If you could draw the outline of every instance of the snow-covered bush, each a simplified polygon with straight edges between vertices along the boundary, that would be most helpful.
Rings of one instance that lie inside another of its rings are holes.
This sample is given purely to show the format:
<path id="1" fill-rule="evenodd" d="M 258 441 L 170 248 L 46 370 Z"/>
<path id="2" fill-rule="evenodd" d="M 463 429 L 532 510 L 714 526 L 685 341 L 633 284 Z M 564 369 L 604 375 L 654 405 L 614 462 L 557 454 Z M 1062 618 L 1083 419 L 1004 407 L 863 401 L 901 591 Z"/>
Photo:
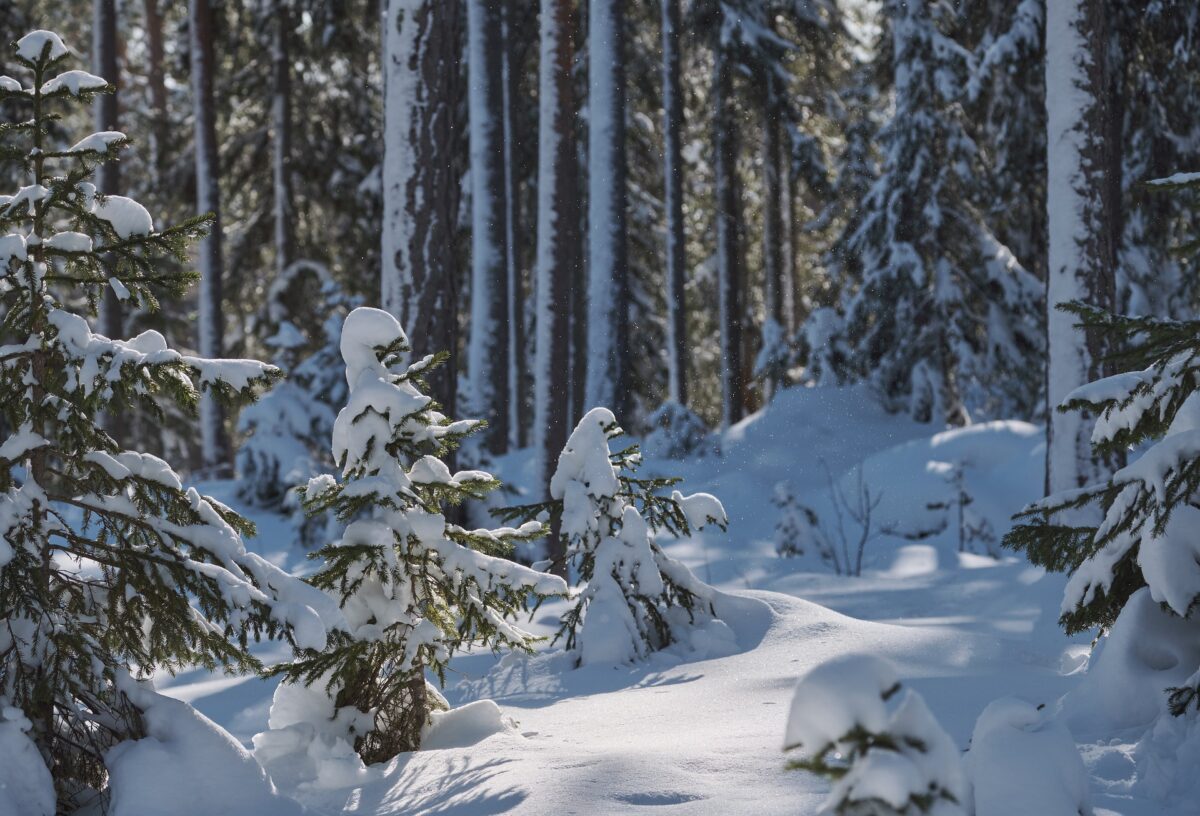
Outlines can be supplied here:
<path id="1" fill-rule="evenodd" d="M 787 723 L 783 750 L 800 754 L 788 763 L 789 768 L 806 770 L 833 780 L 831 791 L 818 813 L 842 816 L 915 816 L 922 813 L 938 816 L 967 816 L 970 812 L 970 789 L 958 750 L 916 692 L 902 688 L 891 666 L 876 657 L 851 656 L 829 661 L 810 671 L 796 686 Z"/>
<path id="2" fill-rule="evenodd" d="M 772 502 L 779 510 L 779 517 L 775 526 L 775 542 L 776 550 L 781 556 L 792 557 L 810 554 L 823 554 L 823 543 L 817 515 L 812 509 L 800 503 L 791 484 L 787 482 L 781 482 L 775 485 Z"/>
<path id="3" fill-rule="evenodd" d="M 689 626 L 714 621 L 714 590 L 697 579 L 686 566 L 668 558 L 654 538 L 660 530 L 678 537 L 712 524 L 724 529 L 728 519 L 718 499 L 706 493 L 660 495 L 657 491 L 676 485 L 679 479 L 663 478 L 640 479 L 635 474 L 641 458 L 636 444 L 614 453 L 609 441 L 623 434 L 611 410 L 595 407 L 578 422 L 561 454 L 550 485 L 550 502 L 503 510 L 498 515 L 508 520 L 549 516 L 553 527 L 562 536 L 567 559 L 584 586 L 563 618 L 558 634 L 568 651 L 575 650 L 580 664 L 632 662 L 682 639 L 687 640 Z"/>
<path id="4" fill-rule="evenodd" d="M 266 321 L 273 331 L 265 342 L 276 351 L 275 363 L 288 374 L 255 404 L 242 411 L 237 430 L 247 437 L 238 450 L 239 496 L 254 506 L 285 512 L 301 510 L 297 488 L 319 474 L 333 472 L 334 465 L 328 444 L 338 407 L 345 403 L 346 389 L 339 349 L 341 328 L 351 302 L 323 266 L 307 261 L 299 261 L 289 266 L 273 283 L 268 293 Z M 307 543 L 315 535 L 314 523 L 301 523 L 302 536 Z M 312 294 L 301 303 L 294 302 L 304 293 Z"/>
<path id="5" fill-rule="evenodd" d="M 431 709 L 441 697 L 427 686 L 426 670 L 443 680 L 448 659 L 456 652 L 471 645 L 528 650 L 535 639 L 508 620 L 534 600 L 567 593 L 563 580 L 508 561 L 514 542 L 543 536 L 544 525 L 534 522 L 514 528 L 468 530 L 446 521 L 443 505 L 482 498 L 500 483 L 482 471 L 451 472 L 441 459 L 481 423 L 471 420 L 451 421 L 435 410 L 430 397 L 422 393 L 422 376 L 439 360 L 433 355 L 407 364 L 408 340 L 394 317 L 382 310 L 359 307 L 348 315 L 339 340 L 349 391 L 348 402 L 335 419 L 331 446 L 341 477 L 315 476 L 305 490 L 305 508 L 314 513 L 333 511 L 347 525 L 341 538 L 318 551 L 323 563 L 309 581 L 337 598 L 345 616 L 344 626 L 331 634 L 329 648 L 299 648 L 294 662 L 274 667 L 288 682 L 320 687 L 334 700 L 333 713 L 321 717 L 340 725 L 341 735 L 370 764 L 418 747 Z"/>
<path id="6" fill-rule="evenodd" d="M 164 460 L 122 447 L 97 421 L 134 405 L 154 413 L 164 401 L 194 409 L 202 388 L 228 398 L 248 397 L 278 376 L 276 369 L 253 360 L 208 360 L 175 352 L 155 330 L 124 340 L 95 335 L 73 305 L 93 309 L 106 288 L 149 309 L 160 294 L 179 297 L 197 276 L 159 265 L 165 255 L 184 260 L 188 242 L 207 228 L 203 216 L 159 231 L 143 206 L 126 197 L 100 195 L 89 180 L 98 164 L 115 160 L 129 141 L 122 133 L 100 131 L 66 148 L 59 144 L 61 108 L 113 90 L 103 79 L 82 71 L 59 71 L 71 53 L 56 34 L 37 30 L 17 42 L 16 60 L 32 77 L 25 82 L 0 76 L 0 101 L 20 115 L 20 125 L 1 127 L 0 159 L 19 161 L 31 171 L 30 184 L 0 199 L 0 297 L 3 335 L 15 342 L 0 349 L 0 415 L 10 434 L 0 446 L 0 683 L 6 723 L 29 719 L 28 734 L 48 764 L 62 810 L 106 784 L 105 753 L 110 746 L 144 732 L 139 701 L 117 686 L 128 670 L 146 674 L 197 664 L 255 671 L 260 663 L 246 650 L 251 637 L 278 634 L 317 651 L 325 646 L 325 628 L 315 609 L 330 606 L 327 598 L 245 549 L 242 538 L 253 526 L 219 503 L 187 487 Z"/>
<path id="7" fill-rule="evenodd" d="M 966 763 L 974 794 L 975 816 L 1010 816 L 1014 814 L 1037 814 L 1041 816 L 1084 816 L 1091 813 L 1087 772 L 1071 734 L 1066 727 L 1052 718 L 1045 709 L 1015 698 L 996 699 L 986 707 L 976 722 Z"/>
<path id="8" fill-rule="evenodd" d="M 653 457 L 667 459 L 680 459 L 717 453 L 719 449 L 715 439 L 703 420 L 694 412 L 677 402 L 667 400 L 647 418 L 648 431 L 643 441 L 644 452 Z"/>

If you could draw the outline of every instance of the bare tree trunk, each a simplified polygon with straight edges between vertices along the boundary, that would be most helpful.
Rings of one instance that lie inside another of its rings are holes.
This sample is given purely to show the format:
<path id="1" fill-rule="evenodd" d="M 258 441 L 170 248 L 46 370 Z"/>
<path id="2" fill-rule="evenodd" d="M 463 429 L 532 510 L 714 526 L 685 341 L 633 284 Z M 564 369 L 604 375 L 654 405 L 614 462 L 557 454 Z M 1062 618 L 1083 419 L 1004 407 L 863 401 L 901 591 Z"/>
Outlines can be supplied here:
<path id="1" fill-rule="evenodd" d="M 777 342 L 779 333 L 784 332 L 783 285 L 783 247 L 784 234 L 781 210 L 783 199 L 781 176 L 782 152 L 778 78 L 768 70 L 765 80 L 766 86 L 763 109 L 763 224 L 764 313 L 763 342 Z M 776 383 L 768 376 L 763 382 L 763 395 L 765 400 L 771 400 Z"/>
<path id="2" fill-rule="evenodd" d="M 1065 0 L 1048 4 L 1046 22 L 1047 69 L 1049 266 L 1047 280 L 1047 430 L 1046 491 L 1050 493 L 1077 488 L 1105 479 L 1107 466 L 1095 458 L 1091 448 L 1091 420 L 1078 412 L 1060 413 L 1055 409 L 1073 389 L 1105 375 L 1103 335 L 1096 331 L 1083 331 L 1074 326 L 1075 318 L 1056 309 L 1060 303 L 1079 299 L 1099 308 L 1112 309 L 1115 297 L 1115 273 L 1120 197 L 1119 94 L 1113 94 L 1112 64 L 1107 4 L 1101 0 Z"/>
<path id="3" fill-rule="evenodd" d="M 524 286 L 518 240 L 524 236 L 520 226 L 519 174 L 516 164 L 516 138 L 515 116 L 518 104 L 518 69 L 516 44 L 519 40 L 516 15 L 517 7 L 514 0 L 503 0 L 502 53 L 505 191 L 506 257 L 508 293 L 509 401 L 509 446 L 514 449 L 525 446 L 527 424 L 525 398 L 526 369 L 524 313 L 525 309 Z"/>
<path id="4" fill-rule="evenodd" d="M 461 17 L 459 4 L 425 0 L 387 0 L 384 18 L 385 128 L 381 290 L 383 307 L 397 317 L 408 335 L 417 356 L 445 350 L 451 354 L 448 364 L 430 373 L 431 392 L 448 416 L 457 415 L 457 325 L 458 291 L 454 239 L 461 191 L 450 154 L 455 144 L 456 105 L 461 89 L 459 75 Z"/>
<path id="5" fill-rule="evenodd" d="M 742 275 L 740 251 L 740 228 L 741 216 L 736 164 L 736 127 L 731 106 L 732 77 L 728 57 L 719 43 L 715 49 L 712 88 L 715 192 L 716 197 L 718 289 L 721 357 L 722 409 L 722 426 L 726 427 L 742 419 L 745 400 L 745 381 L 743 368 L 742 305 Z"/>
<path id="6" fill-rule="evenodd" d="M 795 335 L 798 328 L 798 313 L 800 296 L 796 266 L 796 215 L 795 204 L 797 192 L 796 176 L 792 158 L 790 138 L 783 139 L 781 169 L 783 174 L 781 212 L 783 235 L 781 256 L 783 285 L 783 314 L 784 326 L 789 338 Z"/>
<path id="7" fill-rule="evenodd" d="M 588 310 L 587 375 L 586 398 L 589 408 L 602 405 L 611 409 L 619 421 L 627 421 L 629 401 L 628 387 L 629 367 L 628 330 L 629 292 L 627 242 L 625 129 L 624 0 L 590 0 L 588 26 L 589 83 Z"/>
<path id="8" fill-rule="evenodd" d="M 494 455 L 505 452 L 509 438 L 509 366 L 507 229 L 505 201 L 506 185 L 504 158 L 503 54 L 501 0 L 468 0 L 470 171 L 472 190 L 472 253 L 471 318 L 468 346 L 468 373 L 472 388 L 473 411 L 487 420 L 488 426 L 482 436 L 483 447 Z"/>
<path id="9" fill-rule="evenodd" d="M 113 85 L 120 86 L 117 40 L 117 15 L 116 0 L 94 0 L 93 59 L 96 73 Z M 112 287 L 105 287 L 100 314 L 100 330 L 102 334 L 114 339 L 123 337 L 123 306 Z M 97 131 L 119 130 L 119 110 L 117 93 L 98 95 L 94 102 L 94 126 Z M 117 161 L 100 164 L 96 172 L 97 190 L 107 196 L 121 193 L 120 165 Z"/>
<path id="10" fill-rule="evenodd" d="M 687 404 L 687 343 L 685 285 L 685 252 L 682 198 L 683 166 L 681 151 L 681 132 L 683 124 L 683 110 L 680 74 L 680 0 L 662 0 L 662 40 L 664 163 L 666 225 L 666 282 L 668 365 L 668 398 L 681 405 Z"/>
<path id="11" fill-rule="evenodd" d="M 293 260 L 293 227 L 294 209 L 291 180 L 291 87 L 289 63 L 289 37 L 291 29 L 291 18 L 287 0 L 273 0 L 274 27 L 272 45 L 272 104 L 271 108 L 273 185 L 274 205 L 273 211 L 276 272 L 281 275 Z"/>
<path id="12" fill-rule="evenodd" d="M 151 133 L 151 154 L 153 166 L 161 172 L 165 167 L 170 124 L 165 75 L 165 66 L 162 16 L 157 0 L 144 0 L 144 23 L 147 41 L 147 82 L 150 92 L 154 121 Z"/>
<path id="13" fill-rule="evenodd" d="M 535 393 L 534 445 L 539 457 L 539 468 L 544 496 L 549 497 L 549 482 L 556 468 L 558 456 L 566 442 L 571 401 L 569 390 L 571 289 L 578 261 L 578 196 L 574 115 L 574 91 L 571 70 L 573 62 L 571 34 L 574 26 L 572 0 L 541 0 L 541 51 L 539 69 L 538 213 L 537 218 Z M 565 548 L 557 529 L 549 539 L 553 573 L 566 577 Z"/>
<path id="14" fill-rule="evenodd" d="M 222 228 L 219 185 L 219 159 L 216 136 L 213 90 L 214 52 L 212 12 L 208 0 L 190 0 L 189 23 L 193 101 L 195 112 L 195 145 L 197 212 L 212 214 L 214 219 L 209 232 L 200 242 L 200 263 L 198 349 L 203 357 L 220 358 L 223 352 L 222 253 Z M 224 410 L 207 391 L 200 399 L 201 462 L 209 477 L 227 473 L 232 463 L 224 427 Z"/>

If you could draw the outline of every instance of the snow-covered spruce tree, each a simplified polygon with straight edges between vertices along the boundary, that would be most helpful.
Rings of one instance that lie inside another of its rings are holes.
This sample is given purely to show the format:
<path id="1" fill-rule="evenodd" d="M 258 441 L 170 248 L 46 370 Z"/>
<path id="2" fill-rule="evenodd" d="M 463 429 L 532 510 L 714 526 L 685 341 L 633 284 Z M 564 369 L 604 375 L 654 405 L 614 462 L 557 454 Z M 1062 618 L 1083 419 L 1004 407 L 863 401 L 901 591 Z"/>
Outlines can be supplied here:
<path id="1" fill-rule="evenodd" d="M 999 416 L 1032 414 L 1037 394 L 1036 369 L 1026 363 L 1042 346 L 1039 316 L 1042 286 L 991 233 L 967 193 L 979 182 L 980 157 L 964 126 L 961 100 L 971 56 L 943 32 L 950 6 L 890 0 L 883 5 L 892 33 L 892 56 L 895 81 L 894 112 L 879 137 L 884 156 L 882 173 L 861 204 L 861 220 L 851 222 L 852 232 L 839 243 L 839 253 L 853 255 L 863 278 L 841 293 L 841 321 L 820 312 L 821 331 L 813 338 L 849 352 L 824 359 L 824 366 L 845 364 L 849 370 L 834 373 L 838 378 L 869 381 L 893 410 L 906 410 L 920 420 L 955 423 L 966 422 L 974 415 Z"/>
<path id="2" fill-rule="evenodd" d="M 306 487 L 305 506 L 312 513 L 334 512 L 348 524 L 341 538 L 316 553 L 323 563 L 309 582 L 339 599 L 346 625 L 331 633 L 328 648 L 298 649 L 295 661 L 272 669 L 292 683 L 321 684 L 333 698 L 338 718 L 346 723 L 346 737 L 369 764 L 419 747 L 423 727 L 441 695 L 427 687 L 426 670 L 442 681 L 450 656 L 471 644 L 528 651 L 535 639 L 507 620 L 531 602 L 567 592 L 563 580 L 508 561 L 513 542 L 541 537 L 546 529 L 537 521 L 515 528 L 467 530 L 446 521 L 442 506 L 483 497 L 500 483 L 482 471 L 451 472 L 440 459 L 482 423 L 472 420 L 448 421 L 423 392 L 422 376 L 441 360 L 433 354 L 407 365 L 408 340 L 394 317 L 380 310 L 360 306 L 348 315 L 340 339 L 350 397 L 334 423 L 331 447 L 342 477 L 317 476 Z"/>
<path id="3" fill-rule="evenodd" d="M 343 322 L 353 300 L 344 293 L 323 265 L 304 260 L 289 265 L 273 282 L 267 296 L 265 324 L 272 333 L 264 342 L 276 350 L 275 363 L 288 374 L 257 402 L 242 411 L 237 422 L 239 433 L 247 436 L 237 452 L 240 497 L 255 506 L 282 512 L 300 510 L 299 494 L 294 490 L 318 474 L 334 472 L 328 443 L 339 406 L 345 403 L 347 386 L 340 363 L 340 336 Z M 307 543 L 316 528 L 310 523 L 302 523 L 302 535 Z M 313 327 L 307 332 L 300 326 Z"/>
<path id="4" fill-rule="evenodd" d="M 1200 598 L 1200 417 L 1200 321 L 1183 322 L 1115 316 L 1078 303 L 1064 307 L 1087 329 L 1118 339 L 1122 348 L 1112 359 L 1125 372 L 1093 382 L 1072 392 L 1060 410 L 1087 410 L 1098 417 L 1091 439 L 1100 455 L 1146 446 L 1141 456 L 1100 484 L 1054 494 L 1022 511 L 1023 523 L 1013 528 L 1005 538 L 1006 546 L 1025 551 L 1033 562 L 1053 570 L 1072 572 L 1062 604 L 1062 622 L 1069 633 L 1111 627 L 1136 592 L 1147 586 L 1153 599 L 1183 618 L 1192 614 Z M 1193 677 L 1170 695 L 1173 709 L 1181 714 L 1200 692 L 1200 668 Z M 1098 526 L 1072 526 L 1074 507 L 1099 506 L 1104 518 Z"/>
<path id="5" fill-rule="evenodd" d="M 120 447 L 98 422 L 100 414 L 116 415 L 131 406 L 156 413 L 160 401 L 172 401 L 194 410 L 202 389 L 225 398 L 245 397 L 277 377 L 277 370 L 257 361 L 202 359 L 173 351 L 155 330 L 124 341 L 93 334 L 73 304 L 93 312 L 106 286 L 145 308 L 156 306 L 158 294 L 177 297 L 196 279 L 195 273 L 164 272 L 163 256 L 185 260 L 186 245 L 208 226 L 203 216 L 157 231 L 147 210 L 129 198 L 99 195 L 90 180 L 98 164 L 115 160 L 129 141 L 121 132 L 98 132 L 65 149 L 53 142 L 62 108 L 113 90 L 103 79 L 81 70 L 62 70 L 70 53 L 57 34 L 37 30 L 17 42 L 16 60 L 32 81 L 0 76 L 0 99 L 20 112 L 17 123 L 0 123 L 0 159 L 23 165 L 30 183 L 0 200 L 0 267 L 3 335 L 11 341 L 0 349 L 0 415 L 9 434 L 0 449 L 0 698 L 32 722 L 30 734 L 54 777 L 62 809 L 105 782 L 104 753 L 108 747 L 141 731 L 136 709 L 117 687 L 124 677 L 197 664 L 243 670 L 259 668 L 247 649 L 250 637 L 280 635 L 317 650 L 325 644 L 325 630 L 314 608 L 326 605 L 323 596 L 244 548 L 242 538 L 253 526 L 219 503 L 183 485 L 166 461 Z"/>
<path id="6" fill-rule="evenodd" d="M 549 516 L 562 537 L 567 559 L 584 586 L 564 616 L 555 640 L 564 639 L 567 651 L 575 651 L 579 665 L 633 662 L 686 637 L 689 625 L 714 619 L 713 590 L 697 579 L 686 566 L 668 557 L 654 538 L 660 530 L 679 537 L 714 523 L 724 530 L 728 520 L 718 499 L 704 492 L 685 496 L 675 490 L 667 497 L 657 492 L 680 482 L 674 478 L 637 478 L 640 454 L 636 444 L 613 453 L 609 441 L 623 434 L 611 410 L 595 407 L 580 420 L 567 442 L 550 485 L 550 501 L 495 511 L 504 520 L 533 519 Z"/>
<path id="7" fill-rule="evenodd" d="M 970 791 L 958 749 L 914 690 L 903 690 L 891 666 L 876 657 L 852 656 L 829 661 L 813 669 L 797 684 L 787 722 L 784 750 L 800 752 L 801 756 L 788 762 L 788 768 L 809 771 L 834 781 L 829 795 L 818 812 L 819 816 L 913 816 L 964 816 L 971 812 Z"/>

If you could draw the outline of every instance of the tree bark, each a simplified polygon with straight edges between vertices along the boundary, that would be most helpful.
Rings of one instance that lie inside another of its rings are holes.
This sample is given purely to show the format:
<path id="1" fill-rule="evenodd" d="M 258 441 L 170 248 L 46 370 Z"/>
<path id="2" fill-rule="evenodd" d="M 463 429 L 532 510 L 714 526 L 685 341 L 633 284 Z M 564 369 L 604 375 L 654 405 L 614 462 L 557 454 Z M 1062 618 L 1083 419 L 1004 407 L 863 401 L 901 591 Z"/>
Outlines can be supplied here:
<path id="1" fill-rule="evenodd" d="M 515 119 L 518 108 L 518 35 L 515 0 L 503 0 L 502 53 L 505 193 L 506 253 L 508 304 L 507 314 L 509 361 L 509 446 L 514 449 L 525 446 L 527 422 L 525 400 L 525 386 L 527 379 L 524 283 L 521 267 L 521 253 L 518 241 L 523 235 L 520 225 L 519 171 L 516 162 L 516 144 L 518 136 Z"/>
<path id="2" fill-rule="evenodd" d="M 508 311 L 507 221 L 505 203 L 506 182 L 504 161 L 503 54 L 501 0 L 468 0 L 468 39 L 470 158 L 472 194 L 472 264 L 471 319 L 468 352 L 468 373 L 472 388 L 473 411 L 487 420 L 488 426 L 482 435 L 482 446 L 493 455 L 505 452 L 509 441 L 510 389 Z"/>
<path id="3" fill-rule="evenodd" d="M 220 208 L 219 167 L 213 91 L 214 53 L 212 12 L 208 0 L 189 0 L 189 25 L 192 92 L 195 111 L 195 147 L 197 212 L 213 214 L 213 220 L 209 233 L 200 241 L 200 263 L 198 349 L 203 357 L 220 358 L 223 352 L 223 302 L 222 224 Z M 201 464 L 209 477 L 226 474 L 232 465 L 224 425 L 224 410 L 209 392 L 205 392 L 200 399 Z"/>
<path id="4" fill-rule="evenodd" d="M 728 56 L 719 44 L 715 48 L 712 86 L 714 158 L 714 180 L 716 199 L 718 287 L 721 357 L 722 411 L 722 427 L 728 427 L 742 418 L 745 399 L 745 381 L 743 369 L 742 304 L 742 274 L 740 252 L 740 228 L 741 216 L 736 164 L 737 152 L 737 134 L 731 104 L 732 78 Z"/>
<path id="5" fill-rule="evenodd" d="M 293 227 L 294 209 L 291 180 L 291 87 L 289 61 L 289 38 L 291 27 L 291 18 L 287 0 L 273 0 L 274 26 L 272 44 L 272 101 L 271 112 L 273 191 L 274 200 L 273 215 L 276 273 L 281 275 L 293 260 Z"/>
<path id="6" fill-rule="evenodd" d="M 144 0 L 143 6 L 147 48 L 147 84 L 150 91 L 151 107 L 154 113 L 154 120 L 151 132 L 151 156 L 153 166 L 160 172 L 165 169 L 170 126 L 168 100 L 165 77 L 165 66 L 162 16 L 157 0 Z"/>
<path id="7" fill-rule="evenodd" d="M 457 413 L 457 326 L 458 292 L 454 238 L 461 191 L 450 154 L 455 144 L 456 105 L 461 89 L 457 65 L 462 21 L 458 3 L 443 3 L 436 0 L 387 0 L 384 19 L 385 121 L 381 291 L 383 307 L 398 318 L 412 342 L 414 356 L 446 350 L 450 361 L 429 375 L 431 393 L 449 417 Z"/>
<path id="8" fill-rule="evenodd" d="M 768 70 L 765 79 L 766 88 L 763 97 L 763 202 L 762 207 L 763 221 L 764 319 L 763 337 L 764 343 L 772 341 L 784 330 L 783 253 L 784 234 L 781 210 L 783 199 L 783 187 L 781 181 L 782 147 L 781 142 L 781 113 L 779 103 L 779 79 Z M 763 380 L 763 395 L 765 400 L 771 400 L 775 384 L 769 377 Z"/>
<path id="9" fill-rule="evenodd" d="M 117 15 L 116 0 L 94 0 L 93 59 L 96 74 L 119 88 L 121 82 L 119 74 L 117 36 Z M 100 332 L 109 338 L 118 339 L 123 337 L 123 306 L 112 287 L 105 287 L 100 314 Z M 95 131 L 119 131 L 118 93 L 98 95 L 93 104 Z M 96 184 L 98 192 L 108 196 L 121 193 L 120 166 L 118 162 L 106 162 L 97 167 Z"/>
<path id="10" fill-rule="evenodd" d="M 549 497 L 549 484 L 566 441 L 571 403 L 569 389 L 570 326 L 569 321 L 571 288 L 578 259 L 578 196 L 574 116 L 573 59 L 571 35 L 574 15 L 571 0 L 541 0 L 541 52 L 539 65 L 538 206 L 537 221 L 535 391 L 534 445 L 539 457 L 539 469 L 544 497 Z M 566 577 L 565 547 L 556 529 L 549 539 L 553 573 Z"/>
<path id="11" fill-rule="evenodd" d="M 628 421 L 629 377 L 628 323 L 629 291 L 627 247 L 626 181 L 627 173 L 625 146 L 624 0 L 589 0 L 589 92 L 588 309 L 587 408 L 602 406 L 609 407 L 620 422 Z"/>
<path id="12" fill-rule="evenodd" d="M 1107 4 L 1101 0 L 1065 0 L 1048 4 L 1046 44 L 1049 258 L 1047 282 L 1047 429 L 1046 492 L 1053 493 L 1103 481 L 1109 469 L 1093 455 L 1090 442 L 1092 419 L 1078 412 L 1060 413 L 1056 409 L 1070 391 L 1106 374 L 1104 339 L 1100 332 L 1076 329 L 1075 318 L 1055 309 L 1059 303 L 1078 299 L 1105 310 L 1113 308 L 1120 186 L 1119 143 L 1114 145 L 1119 108 L 1110 92 L 1113 87 Z"/>
<path id="13" fill-rule="evenodd" d="M 680 0 L 662 0 L 662 51 L 665 203 L 666 219 L 666 282 L 668 365 L 668 399 L 681 405 L 687 405 L 687 345 L 685 283 L 685 243 L 682 200 L 683 166 L 681 150 L 681 132 L 683 124 L 683 110 L 680 74 Z"/>

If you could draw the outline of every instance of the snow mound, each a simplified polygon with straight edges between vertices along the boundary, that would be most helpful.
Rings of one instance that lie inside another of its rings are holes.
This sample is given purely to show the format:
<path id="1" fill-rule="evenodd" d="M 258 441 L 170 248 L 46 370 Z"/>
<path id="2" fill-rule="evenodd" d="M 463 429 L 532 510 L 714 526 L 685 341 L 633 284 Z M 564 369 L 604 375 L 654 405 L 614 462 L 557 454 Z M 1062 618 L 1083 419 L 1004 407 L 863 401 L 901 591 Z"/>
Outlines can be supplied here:
<path id="1" fill-rule="evenodd" d="M 498 705 L 490 700 L 479 700 L 460 707 L 444 711 L 435 711 L 430 714 L 430 721 L 423 734 L 421 742 L 422 750 L 429 750 L 470 747 L 495 734 L 515 731 L 515 723 L 509 718 L 504 716 Z"/>
<path id="2" fill-rule="evenodd" d="M 176 816 L 211 816 L 222 813 L 264 816 L 300 816 L 304 811 L 299 804 L 278 794 L 260 764 L 223 729 L 185 703 L 157 694 L 149 685 L 124 678 L 119 685 L 141 711 L 148 736 L 118 744 L 105 757 L 110 777 L 109 816 L 150 816 L 155 813 Z"/>
<path id="3" fill-rule="evenodd" d="M 1091 813 L 1087 773 L 1070 732 L 1032 704 L 1012 697 L 995 700 L 984 709 L 976 724 L 966 762 L 974 786 L 975 816 L 1011 816 L 1015 814 L 1037 814 L 1041 816 L 1078 816 Z"/>
<path id="4" fill-rule="evenodd" d="M 32 725 L 20 709 L 6 706 L 0 714 L 0 776 L 0 816 L 54 816 L 56 809 L 55 791 L 50 773 L 34 743 L 26 735 Z"/>

